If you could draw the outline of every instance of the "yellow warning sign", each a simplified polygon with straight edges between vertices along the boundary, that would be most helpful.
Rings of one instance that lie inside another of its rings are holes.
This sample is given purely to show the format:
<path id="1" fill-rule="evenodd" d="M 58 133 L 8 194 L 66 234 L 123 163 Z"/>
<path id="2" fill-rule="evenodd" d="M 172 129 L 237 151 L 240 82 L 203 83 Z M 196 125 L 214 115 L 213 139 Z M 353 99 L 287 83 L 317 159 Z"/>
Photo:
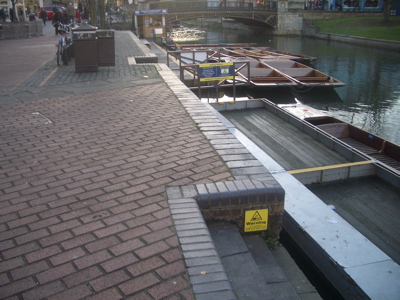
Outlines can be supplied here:
<path id="1" fill-rule="evenodd" d="M 262 231 L 267 229 L 268 223 L 268 209 L 259 209 L 261 210 L 257 210 L 245 211 L 245 215 L 244 230 L 245 232 L 258 231 Z"/>

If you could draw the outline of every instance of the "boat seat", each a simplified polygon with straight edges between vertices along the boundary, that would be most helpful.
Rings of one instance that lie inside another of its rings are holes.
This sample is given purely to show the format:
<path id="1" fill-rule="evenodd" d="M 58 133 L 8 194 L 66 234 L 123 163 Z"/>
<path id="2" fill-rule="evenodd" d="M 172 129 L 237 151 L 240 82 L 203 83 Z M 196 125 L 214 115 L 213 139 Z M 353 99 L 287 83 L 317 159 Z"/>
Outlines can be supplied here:
<path id="1" fill-rule="evenodd" d="M 349 137 L 349 133 L 348 124 L 344 123 L 330 123 L 332 124 L 327 124 L 317 125 L 318 128 L 337 138 L 347 138 Z"/>
<path id="2" fill-rule="evenodd" d="M 296 77 L 297 80 L 298 78 L 298 80 L 303 82 L 314 81 L 314 82 L 317 81 L 319 82 L 324 81 L 324 82 L 329 80 L 328 79 L 327 77 Z"/>
<path id="3" fill-rule="evenodd" d="M 274 68 L 278 69 L 285 68 L 293 68 L 293 67 L 295 64 L 295 62 L 291 60 L 263 60 L 263 62 L 269 65 Z"/>
<path id="4" fill-rule="evenodd" d="M 280 68 L 279 71 L 288 75 L 295 78 L 300 77 L 315 77 L 311 75 L 313 75 L 314 71 L 312 68 L 308 68 Z"/>
<path id="5" fill-rule="evenodd" d="M 291 82 L 290 80 L 284 77 L 280 76 L 281 77 L 252 77 L 252 81 L 255 82 L 260 82 L 260 83 L 268 81 L 269 82 Z"/>

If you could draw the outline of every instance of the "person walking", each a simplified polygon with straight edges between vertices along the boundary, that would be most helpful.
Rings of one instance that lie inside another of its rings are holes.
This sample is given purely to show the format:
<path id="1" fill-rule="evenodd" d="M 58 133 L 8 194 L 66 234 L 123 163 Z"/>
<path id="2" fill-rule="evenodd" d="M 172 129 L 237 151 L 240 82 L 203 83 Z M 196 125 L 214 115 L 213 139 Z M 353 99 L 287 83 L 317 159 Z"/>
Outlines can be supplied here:
<path id="1" fill-rule="evenodd" d="M 44 26 L 46 25 L 47 15 L 46 11 L 42 8 L 41 8 L 40 12 L 40 16 L 43 22 Z"/>
<path id="2" fill-rule="evenodd" d="M 73 5 L 71 4 L 73 3 L 69 3 L 68 7 L 67 8 L 68 19 L 68 23 L 74 23 L 75 15 L 75 10 Z"/>
<path id="3" fill-rule="evenodd" d="M 23 22 L 24 21 L 23 12 L 22 8 L 20 6 L 18 9 L 18 18 L 20 22 Z"/>
<path id="4" fill-rule="evenodd" d="M 63 15 L 60 11 L 56 10 L 58 11 L 53 15 L 53 25 L 55 29 L 55 35 L 59 34 L 58 33 L 58 29 L 60 25 L 61 24 L 63 23 L 63 19 L 64 19 Z"/>
<path id="5" fill-rule="evenodd" d="M 4 9 L 2 7 L 0 10 L 0 17 L 2 22 L 6 22 L 6 19 L 7 15 Z"/>

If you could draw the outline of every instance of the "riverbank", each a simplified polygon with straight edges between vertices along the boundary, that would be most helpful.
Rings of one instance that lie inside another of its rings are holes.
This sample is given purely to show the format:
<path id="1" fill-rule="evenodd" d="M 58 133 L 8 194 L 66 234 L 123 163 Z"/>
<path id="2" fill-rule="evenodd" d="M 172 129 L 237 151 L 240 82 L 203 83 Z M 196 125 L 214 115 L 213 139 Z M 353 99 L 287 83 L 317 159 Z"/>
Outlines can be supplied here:
<path id="1" fill-rule="evenodd" d="M 313 18 L 305 18 L 303 24 L 303 35 L 307 37 L 329 40 L 368 46 L 393 50 L 397 51 L 400 50 L 400 40 L 397 40 L 400 35 L 400 19 L 392 16 L 389 23 L 383 23 L 383 16 L 380 23 L 378 17 L 366 16 L 368 17 L 355 17 L 339 19 L 342 24 L 338 29 L 337 23 L 338 19 L 331 19 L 317 20 Z"/>

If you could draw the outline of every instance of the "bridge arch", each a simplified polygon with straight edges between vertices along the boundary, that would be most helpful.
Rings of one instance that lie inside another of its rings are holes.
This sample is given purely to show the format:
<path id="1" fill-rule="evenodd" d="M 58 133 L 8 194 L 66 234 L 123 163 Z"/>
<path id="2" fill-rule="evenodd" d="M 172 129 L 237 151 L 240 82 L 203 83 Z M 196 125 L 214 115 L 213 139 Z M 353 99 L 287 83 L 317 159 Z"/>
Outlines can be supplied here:
<path id="1" fill-rule="evenodd" d="M 274 29 L 277 27 L 277 10 L 276 1 L 269 0 L 264 2 L 263 6 L 259 7 L 255 7 L 248 5 L 240 0 L 236 2 L 230 0 L 225 8 L 225 6 L 209 5 L 214 2 L 200 1 L 184 1 L 150 2 L 150 9 L 167 9 L 168 13 L 166 16 L 166 22 L 173 22 L 199 18 L 229 18 L 241 21 L 239 20 L 251 21 L 263 24 Z M 218 1 L 214 3 L 220 3 Z"/>
<path id="2" fill-rule="evenodd" d="M 244 21 L 249 24 L 249 21 L 262 24 L 273 29 L 277 28 L 277 13 L 270 13 L 267 15 L 264 14 L 260 15 L 254 15 L 248 16 L 241 14 L 233 13 L 227 14 L 225 13 L 221 14 L 215 13 L 209 14 L 211 13 L 191 12 L 185 13 L 179 12 L 181 13 L 169 13 L 166 17 L 167 24 L 168 23 L 187 20 L 191 19 L 204 18 L 228 18 L 233 19 L 239 21 Z"/>

